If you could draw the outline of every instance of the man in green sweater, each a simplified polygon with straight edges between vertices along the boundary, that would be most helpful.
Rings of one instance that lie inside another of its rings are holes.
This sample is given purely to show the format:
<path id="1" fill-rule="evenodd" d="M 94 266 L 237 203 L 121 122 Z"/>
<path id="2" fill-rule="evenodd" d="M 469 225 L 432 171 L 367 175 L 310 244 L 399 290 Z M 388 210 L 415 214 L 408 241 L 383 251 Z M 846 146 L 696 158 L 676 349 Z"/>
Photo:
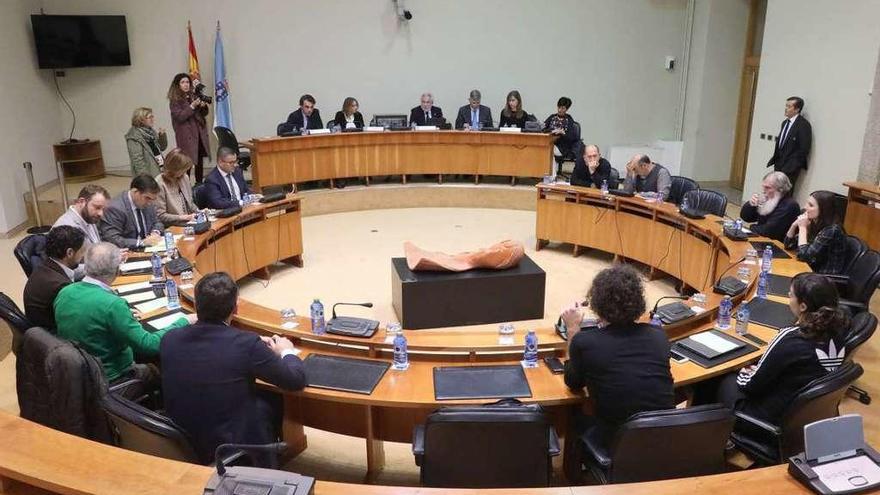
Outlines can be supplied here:
<path id="1" fill-rule="evenodd" d="M 107 242 L 101 242 L 92 245 L 85 255 L 85 277 L 82 281 L 68 285 L 59 292 L 54 303 L 55 317 L 59 337 L 78 343 L 89 353 L 101 360 L 107 379 L 111 384 L 134 378 L 141 380 L 146 390 L 157 387 L 160 380 L 156 366 L 134 363 L 134 352 L 147 356 L 158 354 L 161 337 L 170 330 L 195 322 L 195 314 L 180 319 L 167 328 L 153 333 L 146 331 L 134 316 L 126 301 L 114 293 L 110 286 L 116 278 L 122 259 L 122 254 L 119 248 Z M 126 390 L 125 395 L 136 395 L 134 391 L 129 394 Z"/>

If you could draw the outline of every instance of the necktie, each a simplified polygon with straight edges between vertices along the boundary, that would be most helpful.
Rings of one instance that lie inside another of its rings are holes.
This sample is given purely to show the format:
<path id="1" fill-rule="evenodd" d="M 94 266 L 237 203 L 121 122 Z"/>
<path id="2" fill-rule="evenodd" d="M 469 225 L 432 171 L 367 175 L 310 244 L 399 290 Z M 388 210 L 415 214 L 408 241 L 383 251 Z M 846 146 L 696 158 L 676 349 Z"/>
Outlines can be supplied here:
<path id="1" fill-rule="evenodd" d="M 230 199 L 237 200 L 240 198 L 236 198 L 235 190 L 234 188 L 232 176 L 231 174 L 227 174 L 226 177 L 229 190 L 230 198 Z"/>
<path id="2" fill-rule="evenodd" d="M 303 127 L 304 129 L 308 129 L 308 115 L 307 117 L 304 113 L 303 116 Z"/>
<path id="3" fill-rule="evenodd" d="M 142 209 L 136 207 L 136 217 L 138 232 L 138 238 L 146 238 L 145 221 Z"/>
<path id="4" fill-rule="evenodd" d="M 430 118 L 430 114 L 427 110 L 425 113 L 425 121 L 426 125 L 427 123 Z"/>
<path id="5" fill-rule="evenodd" d="M 478 110 L 474 109 L 473 111 L 472 109 L 472 117 L 471 126 L 473 127 L 477 127 L 478 121 Z"/>
<path id="6" fill-rule="evenodd" d="M 790 120 L 786 120 L 783 127 L 780 140 L 779 141 L 779 148 L 782 148 L 786 139 L 787 139 L 787 135 L 791 122 Z"/>

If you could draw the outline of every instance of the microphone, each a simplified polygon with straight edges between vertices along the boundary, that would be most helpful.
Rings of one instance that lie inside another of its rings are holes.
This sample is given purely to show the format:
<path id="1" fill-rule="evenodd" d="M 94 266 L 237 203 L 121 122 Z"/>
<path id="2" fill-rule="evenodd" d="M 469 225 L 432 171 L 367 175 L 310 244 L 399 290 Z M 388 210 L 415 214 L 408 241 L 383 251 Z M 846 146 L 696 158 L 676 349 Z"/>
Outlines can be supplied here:
<path id="1" fill-rule="evenodd" d="M 360 306 L 370 308 L 374 307 L 371 302 L 359 303 L 337 302 L 332 307 L 332 318 L 337 318 L 336 312 L 335 310 L 337 305 L 345 305 Z"/>
<path id="2" fill-rule="evenodd" d="M 689 299 L 689 296 L 684 296 L 678 295 L 676 296 L 664 296 L 659 298 L 656 302 L 649 314 L 650 318 L 653 319 L 658 308 L 660 302 L 664 300 L 669 299 L 685 300 Z"/>
<path id="3" fill-rule="evenodd" d="M 732 268 L 738 265 L 742 262 L 746 260 L 745 256 L 735 262 L 731 263 L 721 274 L 713 285 L 713 292 L 720 294 L 727 295 L 732 297 L 737 295 L 745 289 L 747 285 L 738 279 L 731 277 L 724 277 L 725 274 Z"/>
<path id="4" fill-rule="evenodd" d="M 226 467 L 222 459 L 222 454 L 228 451 L 241 450 L 250 453 L 261 452 L 278 454 L 282 454 L 286 451 L 288 446 L 285 442 L 279 442 L 267 444 L 222 444 L 217 447 L 215 451 L 215 462 L 218 475 L 222 476 L 226 474 Z"/>

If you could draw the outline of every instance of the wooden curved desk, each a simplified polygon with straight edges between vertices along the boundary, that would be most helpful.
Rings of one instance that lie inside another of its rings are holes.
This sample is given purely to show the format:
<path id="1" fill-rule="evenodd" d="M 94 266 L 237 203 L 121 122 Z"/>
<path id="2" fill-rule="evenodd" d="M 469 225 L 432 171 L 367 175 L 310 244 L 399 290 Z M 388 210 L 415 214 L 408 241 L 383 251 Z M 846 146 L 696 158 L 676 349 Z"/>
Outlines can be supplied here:
<path id="1" fill-rule="evenodd" d="M 729 261 L 744 258 L 748 243 L 731 241 L 721 236 L 717 216 L 694 221 L 680 216 L 673 205 L 649 203 L 639 198 L 602 198 L 598 190 L 564 186 L 538 186 L 536 231 L 539 241 L 560 240 L 582 247 L 592 247 L 647 264 L 655 271 L 669 273 L 707 294 L 706 312 L 666 329 L 673 338 L 713 327 L 714 314 L 721 297 L 710 292 L 717 276 L 731 265 Z M 434 398 L 432 369 L 437 366 L 488 362 L 515 363 L 521 359 L 523 329 L 519 329 L 515 345 L 498 345 L 496 327 L 488 325 L 463 332 L 452 329 L 406 331 L 413 364 L 407 372 L 388 371 L 370 396 L 310 387 L 299 393 L 285 393 L 284 437 L 296 454 L 307 447 L 302 425 L 367 439 L 368 477 L 380 470 L 384 462 L 383 441 L 410 442 L 413 425 L 421 423 L 430 412 L 445 405 L 487 402 L 483 400 L 459 401 L 438 401 Z M 179 244 L 181 253 L 196 264 L 196 279 L 209 271 L 227 271 L 236 279 L 250 273 L 266 276 L 265 267 L 277 261 L 301 262 L 302 247 L 298 196 L 292 195 L 274 204 L 249 206 L 238 216 L 213 222 L 211 231 Z M 293 339 L 305 357 L 311 353 L 390 359 L 391 349 L 381 330 L 371 339 L 311 334 L 309 320 L 300 316 L 298 329 L 282 330 L 279 311 L 242 300 L 235 318 L 236 326 L 263 333 L 280 333 Z M 567 389 L 561 375 L 552 375 L 545 366 L 525 371 L 533 396 L 523 401 L 543 404 L 563 437 L 567 429 L 568 409 L 584 403 L 584 394 Z M 670 364 L 677 388 L 734 370 L 761 356 L 760 350 L 707 370 L 692 363 Z M 540 353 L 564 356 L 568 346 L 548 327 L 537 328 Z M 805 264 L 792 260 L 774 260 L 774 273 L 792 275 L 809 269 Z M 750 332 L 769 342 L 776 331 L 752 324 Z M 192 289 L 183 289 L 184 296 L 192 298 Z M 753 267 L 753 282 L 758 269 Z"/>
<path id="2" fill-rule="evenodd" d="M 59 432 L 0 411 L 0 485 L 0 493 L 7 495 L 39 495 L 48 494 L 81 495 L 85 494 L 106 495 L 134 494 L 147 495 L 200 495 L 214 470 L 209 467 L 169 460 L 120 449 Z M 541 495 L 643 495 L 701 493 L 717 495 L 776 494 L 805 494 L 812 493 L 788 475 L 783 466 L 718 475 L 645 483 L 586 487 L 562 487 L 520 490 L 485 490 L 486 493 L 513 493 Z M 315 495 L 414 495 L 428 493 L 439 495 L 463 495 L 483 492 L 479 490 L 453 489 L 426 489 L 419 487 L 372 486 L 330 482 L 318 480 L 315 486 Z"/>
<path id="3" fill-rule="evenodd" d="M 253 185 L 257 190 L 274 185 L 294 184 L 309 181 L 353 177 L 365 177 L 386 175 L 441 174 L 493 175 L 519 177 L 541 177 L 549 173 L 552 156 L 552 137 L 548 134 L 528 133 L 451 131 L 395 131 L 324 134 L 295 137 L 256 138 L 251 140 Z"/>

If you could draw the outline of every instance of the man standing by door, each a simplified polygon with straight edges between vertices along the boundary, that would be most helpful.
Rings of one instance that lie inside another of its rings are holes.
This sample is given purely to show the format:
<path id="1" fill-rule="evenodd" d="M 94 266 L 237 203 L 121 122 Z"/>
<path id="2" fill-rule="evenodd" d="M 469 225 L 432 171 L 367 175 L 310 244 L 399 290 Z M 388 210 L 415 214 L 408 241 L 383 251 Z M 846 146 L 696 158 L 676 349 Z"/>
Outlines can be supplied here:
<path id="1" fill-rule="evenodd" d="M 786 100 L 785 109 L 786 120 L 782 121 L 781 130 L 778 136 L 773 155 L 768 162 L 767 167 L 773 166 L 775 171 L 783 172 L 789 178 L 793 189 L 800 173 L 807 168 L 807 162 L 812 142 L 812 131 L 810 122 L 801 115 L 804 104 L 804 99 L 793 95 Z"/>

